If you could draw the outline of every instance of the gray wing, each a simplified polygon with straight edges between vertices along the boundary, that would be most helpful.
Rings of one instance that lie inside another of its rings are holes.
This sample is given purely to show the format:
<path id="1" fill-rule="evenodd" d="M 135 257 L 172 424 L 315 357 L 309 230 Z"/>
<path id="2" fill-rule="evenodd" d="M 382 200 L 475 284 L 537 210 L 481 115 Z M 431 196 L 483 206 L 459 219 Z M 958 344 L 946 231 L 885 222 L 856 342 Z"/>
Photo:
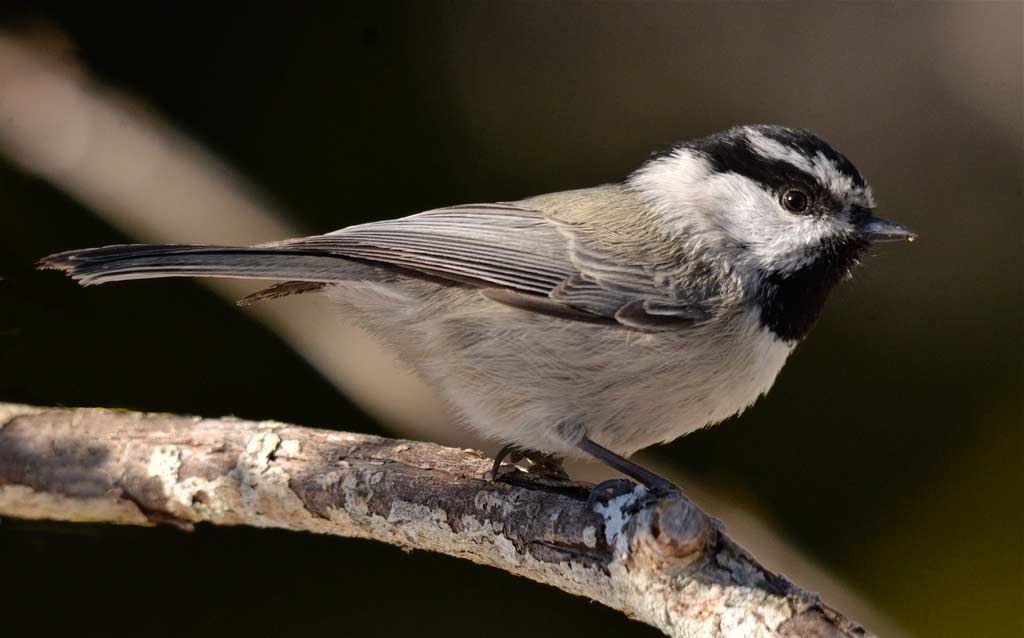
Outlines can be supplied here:
<path id="1" fill-rule="evenodd" d="M 706 319 L 708 315 L 703 306 L 667 282 L 672 281 L 656 263 L 624 263 L 591 244 L 573 225 L 553 219 L 543 213 L 509 204 L 481 204 L 438 209 L 403 218 L 353 226 L 328 234 L 265 245 L 272 248 L 338 256 L 383 263 L 482 288 L 489 298 L 519 308 L 582 320 L 607 321 L 642 330 L 658 330 L 676 328 Z"/>

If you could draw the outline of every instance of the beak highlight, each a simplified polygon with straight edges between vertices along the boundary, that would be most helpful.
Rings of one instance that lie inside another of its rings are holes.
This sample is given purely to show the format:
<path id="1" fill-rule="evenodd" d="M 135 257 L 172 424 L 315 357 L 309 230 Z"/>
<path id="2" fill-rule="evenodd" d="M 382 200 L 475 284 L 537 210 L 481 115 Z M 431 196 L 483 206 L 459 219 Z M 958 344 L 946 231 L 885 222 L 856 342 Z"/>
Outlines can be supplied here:
<path id="1" fill-rule="evenodd" d="M 873 242 L 906 241 L 911 242 L 917 239 L 918 235 L 914 232 L 898 224 L 876 217 L 869 217 L 855 226 L 855 234 L 862 239 Z"/>

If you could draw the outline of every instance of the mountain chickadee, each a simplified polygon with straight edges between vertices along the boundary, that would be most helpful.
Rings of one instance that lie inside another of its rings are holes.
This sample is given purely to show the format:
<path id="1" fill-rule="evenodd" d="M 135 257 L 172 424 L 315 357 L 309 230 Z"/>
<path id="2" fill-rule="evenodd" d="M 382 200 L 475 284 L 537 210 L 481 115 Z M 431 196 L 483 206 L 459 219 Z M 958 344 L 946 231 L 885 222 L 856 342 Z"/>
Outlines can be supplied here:
<path id="1" fill-rule="evenodd" d="M 507 445 L 497 457 L 494 471 L 509 451 L 559 473 L 562 455 L 592 456 L 658 492 L 673 490 L 672 484 L 624 458 L 640 449 L 676 438 L 739 413 L 768 391 L 791 351 L 811 329 L 831 288 L 848 275 L 870 242 L 916 239 L 908 229 L 872 216 L 872 191 L 850 161 L 812 133 L 776 126 L 740 126 L 700 139 L 682 142 L 656 154 L 621 182 L 508 202 L 447 207 L 397 219 L 352 226 L 327 234 L 247 247 L 191 245 L 120 245 L 59 253 L 41 260 L 40 267 L 64 270 L 83 285 L 156 277 L 201 276 L 281 280 L 245 302 L 314 290 L 326 295 L 341 312 L 384 340 L 433 385 L 468 426 Z"/>

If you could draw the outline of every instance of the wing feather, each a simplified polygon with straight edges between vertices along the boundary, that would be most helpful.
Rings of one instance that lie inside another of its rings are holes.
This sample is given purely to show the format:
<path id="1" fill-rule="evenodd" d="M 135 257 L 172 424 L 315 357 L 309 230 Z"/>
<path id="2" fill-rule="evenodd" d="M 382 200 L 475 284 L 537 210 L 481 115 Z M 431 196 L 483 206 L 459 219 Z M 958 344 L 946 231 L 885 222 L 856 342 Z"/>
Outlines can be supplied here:
<path id="1" fill-rule="evenodd" d="M 49 256 L 40 262 L 41 267 L 62 269 L 85 285 L 119 280 L 177 276 L 203 276 L 283 280 L 279 284 L 247 298 L 244 302 L 319 289 L 323 285 L 346 280 L 349 270 L 341 260 L 355 259 L 387 265 L 481 288 L 484 296 L 513 307 L 575 320 L 607 322 L 644 331 L 675 329 L 705 320 L 709 315 L 699 300 L 712 296 L 678 268 L 660 261 L 672 250 L 672 244 L 658 244 L 659 238 L 642 238 L 599 226 L 596 219 L 557 219 L 551 214 L 511 204 L 483 204 L 439 209 L 404 218 L 354 226 L 328 234 L 248 247 L 188 245 L 123 245 L 73 251 Z M 609 234 L 618 234 L 618 241 L 608 243 Z"/>
<path id="2" fill-rule="evenodd" d="M 510 204 L 484 204 L 438 209 L 403 218 L 358 225 L 323 235 L 267 245 L 288 250 L 308 251 L 379 262 L 481 287 L 491 299 L 520 308 L 579 319 L 611 320 L 637 330 L 662 330 L 687 325 L 706 318 L 707 314 L 690 300 L 679 299 L 655 264 L 626 263 L 587 241 L 570 225 L 537 211 Z"/>

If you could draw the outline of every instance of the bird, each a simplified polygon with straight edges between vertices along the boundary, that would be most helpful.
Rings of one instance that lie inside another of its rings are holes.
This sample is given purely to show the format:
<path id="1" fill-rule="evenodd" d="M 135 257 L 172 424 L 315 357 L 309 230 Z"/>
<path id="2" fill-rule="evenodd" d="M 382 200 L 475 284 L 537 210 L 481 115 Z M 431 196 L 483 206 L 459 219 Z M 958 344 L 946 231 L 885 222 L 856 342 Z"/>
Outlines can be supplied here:
<path id="1" fill-rule="evenodd" d="M 273 280 L 278 282 L 242 300 L 244 304 L 303 292 L 325 295 L 332 309 L 380 338 L 438 391 L 459 422 L 504 446 L 493 461 L 495 477 L 505 457 L 531 460 L 539 470 L 564 477 L 564 458 L 594 458 L 658 494 L 679 490 L 674 484 L 628 459 L 637 450 L 667 442 L 740 413 L 768 392 L 790 354 L 812 329 L 830 292 L 848 276 L 874 242 L 915 240 L 915 232 L 874 215 L 874 195 L 860 172 L 847 158 L 809 130 L 762 124 L 737 126 L 700 138 L 678 142 L 652 154 L 619 182 L 502 202 L 448 206 L 401 218 L 354 225 L 324 234 L 243 247 L 204 245 L 118 245 L 61 252 L 41 259 L 39 268 L 62 270 L 83 285 L 163 277 L 217 277 Z M 597 486 L 592 494 L 610 494 L 635 484 L 620 478 Z"/>

